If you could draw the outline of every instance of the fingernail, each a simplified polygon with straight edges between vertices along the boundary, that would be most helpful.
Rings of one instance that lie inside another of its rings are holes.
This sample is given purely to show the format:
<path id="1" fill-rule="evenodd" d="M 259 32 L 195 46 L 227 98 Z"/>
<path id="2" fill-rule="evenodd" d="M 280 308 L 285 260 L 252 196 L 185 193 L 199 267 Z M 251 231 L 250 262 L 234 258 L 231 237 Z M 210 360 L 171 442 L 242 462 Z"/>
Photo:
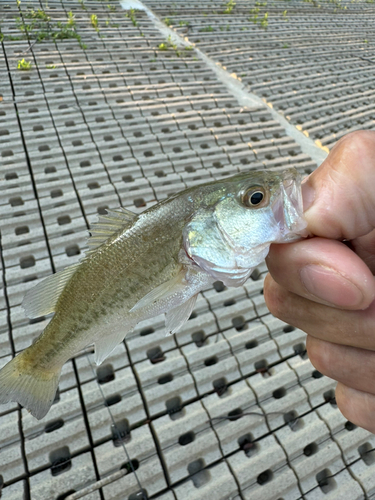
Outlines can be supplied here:
<path id="1" fill-rule="evenodd" d="M 317 298 L 331 305 L 342 308 L 359 306 L 363 299 L 363 295 L 359 288 L 350 281 L 332 269 L 318 265 L 307 265 L 300 272 L 300 278 L 305 287 L 308 292 Z"/>
<path id="2" fill-rule="evenodd" d="M 304 212 L 308 210 L 312 205 L 315 199 L 315 192 L 309 181 L 309 177 L 302 183 L 301 190 L 302 188 L 303 208 Z"/>

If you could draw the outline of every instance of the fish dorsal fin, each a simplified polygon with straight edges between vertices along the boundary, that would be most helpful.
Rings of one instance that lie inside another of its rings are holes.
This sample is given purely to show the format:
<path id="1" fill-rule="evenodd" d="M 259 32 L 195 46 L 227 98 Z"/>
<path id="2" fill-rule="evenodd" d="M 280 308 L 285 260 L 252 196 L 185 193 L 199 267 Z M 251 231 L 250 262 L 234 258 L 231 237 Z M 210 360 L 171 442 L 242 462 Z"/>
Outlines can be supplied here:
<path id="1" fill-rule="evenodd" d="M 26 314 L 29 318 L 35 318 L 49 314 L 55 311 L 55 307 L 59 297 L 66 284 L 76 270 L 79 266 L 79 264 L 74 264 L 57 273 L 46 278 L 37 285 L 26 292 L 23 300 L 22 305 L 25 310 Z"/>
<path id="2" fill-rule="evenodd" d="M 106 215 L 99 216 L 98 222 L 93 223 L 90 229 L 91 236 L 87 242 L 89 250 L 86 254 L 97 248 L 116 232 L 120 230 L 123 230 L 132 225 L 137 217 L 137 215 L 130 211 L 122 207 L 115 210 L 108 210 Z"/>

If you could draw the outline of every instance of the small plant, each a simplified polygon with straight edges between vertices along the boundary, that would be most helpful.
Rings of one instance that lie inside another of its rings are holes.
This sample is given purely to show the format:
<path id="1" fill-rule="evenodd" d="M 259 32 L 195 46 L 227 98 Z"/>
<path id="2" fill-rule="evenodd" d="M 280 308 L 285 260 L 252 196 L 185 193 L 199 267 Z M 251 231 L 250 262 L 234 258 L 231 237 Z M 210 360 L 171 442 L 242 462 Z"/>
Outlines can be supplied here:
<path id="1" fill-rule="evenodd" d="M 138 23 L 136 19 L 136 9 L 133 8 L 129 10 L 129 11 L 125 16 L 129 18 L 134 26 L 138 26 Z"/>
<path id="2" fill-rule="evenodd" d="M 213 32 L 214 30 L 215 29 L 211 26 L 208 26 L 199 30 L 201 32 Z"/>
<path id="3" fill-rule="evenodd" d="M 46 64 L 46 69 L 55 69 L 56 67 L 53 63 L 52 65 Z"/>
<path id="4" fill-rule="evenodd" d="M 225 5 L 226 8 L 225 9 L 223 12 L 223 14 L 231 14 L 231 13 L 234 8 L 236 4 L 237 3 L 233 1 L 235 0 L 229 0 Z"/>
<path id="5" fill-rule="evenodd" d="M 170 18 L 166 18 L 165 17 L 164 22 L 168 27 L 172 25 L 173 24 L 173 20 Z"/>
<path id="6" fill-rule="evenodd" d="M 288 43 L 284 43 L 282 46 L 283 49 L 285 49 L 289 48 L 289 44 Z"/>
<path id="7" fill-rule="evenodd" d="M 82 9 L 86 11 L 87 10 L 85 4 L 84 5 L 84 0 L 78 0 L 79 3 Z"/>
<path id="8" fill-rule="evenodd" d="M 19 70 L 26 71 L 31 69 L 32 65 L 33 64 L 29 61 L 27 61 L 23 58 L 22 60 L 18 60 L 17 69 Z"/>
<path id="9" fill-rule="evenodd" d="M 96 31 L 99 31 L 98 22 L 98 20 L 97 15 L 93 14 L 91 14 L 90 18 L 91 24 Z"/>
<path id="10" fill-rule="evenodd" d="M 113 12 L 117 10 L 116 7 L 116 6 L 109 4 L 108 3 L 107 8 L 112 12 Z"/>
<path id="11" fill-rule="evenodd" d="M 189 22 L 187 21 L 181 21 L 183 20 L 179 21 L 179 26 L 183 27 L 184 26 L 189 26 Z"/>
<path id="12" fill-rule="evenodd" d="M 268 13 L 265 13 L 263 18 L 260 23 L 261 27 L 265 29 L 268 27 Z"/>
<path id="13" fill-rule="evenodd" d="M 71 28 L 74 28 L 76 26 L 75 17 L 71 10 L 70 12 L 69 10 L 68 15 L 68 19 L 66 24 Z"/>
<path id="14" fill-rule="evenodd" d="M 163 42 L 157 46 L 160 51 L 168 51 L 169 49 L 173 49 L 178 57 L 182 54 L 181 53 L 178 49 L 177 44 L 172 42 L 172 39 L 170 35 L 169 35 L 166 41 L 167 42 Z"/>

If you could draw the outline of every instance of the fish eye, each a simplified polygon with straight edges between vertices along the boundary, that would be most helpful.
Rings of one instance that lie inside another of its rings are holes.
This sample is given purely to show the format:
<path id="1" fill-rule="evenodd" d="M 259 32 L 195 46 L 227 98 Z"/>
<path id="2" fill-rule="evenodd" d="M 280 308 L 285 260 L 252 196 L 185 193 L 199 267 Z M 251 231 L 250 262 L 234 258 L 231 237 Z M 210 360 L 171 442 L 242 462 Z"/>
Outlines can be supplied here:
<path id="1" fill-rule="evenodd" d="M 245 206 L 251 208 L 256 208 L 264 206 L 264 202 L 266 198 L 266 194 L 264 189 L 262 187 L 256 186 L 245 191 L 243 195 L 242 196 L 242 201 Z"/>

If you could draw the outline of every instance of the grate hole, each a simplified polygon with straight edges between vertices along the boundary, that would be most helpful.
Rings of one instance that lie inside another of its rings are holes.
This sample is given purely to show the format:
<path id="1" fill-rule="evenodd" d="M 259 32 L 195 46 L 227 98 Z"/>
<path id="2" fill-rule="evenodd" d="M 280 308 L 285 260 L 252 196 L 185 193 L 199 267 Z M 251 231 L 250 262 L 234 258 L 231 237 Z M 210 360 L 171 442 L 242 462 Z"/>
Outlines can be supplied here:
<path id="1" fill-rule="evenodd" d="M 71 219 L 69 215 L 65 215 L 65 216 L 58 217 L 57 220 L 58 223 L 61 227 L 61 225 L 65 225 L 71 223 Z"/>
<path id="2" fill-rule="evenodd" d="M 296 355 L 300 355 L 304 360 L 304 357 L 306 357 L 307 353 L 305 344 L 304 343 L 300 343 L 293 346 L 293 350 Z"/>
<path id="3" fill-rule="evenodd" d="M 14 197 L 9 199 L 9 202 L 12 207 L 25 205 L 21 197 Z"/>
<path id="4" fill-rule="evenodd" d="M 254 363 L 254 367 L 257 372 L 262 373 L 267 373 L 268 369 L 268 363 L 266 359 L 262 359 Z"/>
<path id="5" fill-rule="evenodd" d="M 373 446 L 368 442 L 367 442 L 359 446 L 358 451 L 362 460 L 364 461 L 367 466 L 373 465 L 375 462 L 375 451 Z"/>
<path id="6" fill-rule="evenodd" d="M 128 473 L 131 473 L 135 471 L 139 468 L 139 464 L 138 460 L 134 459 L 132 461 L 126 462 L 121 465 L 120 469 L 126 469 Z"/>
<path id="7" fill-rule="evenodd" d="M 284 327 L 283 330 L 284 333 L 289 333 L 295 330 L 295 326 L 294 328 L 292 325 L 288 325 Z"/>
<path id="8" fill-rule="evenodd" d="M 193 431 L 190 431 L 180 436 L 178 441 L 181 446 L 185 446 L 195 440 L 195 435 Z"/>
<path id="9" fill-rule="evenodd" d="M 349 421 L 348 420 L 345 424 L 345 428 L 349 431 L 352 431 L 356 429 L 357 427 L 356 425 Z"/>
<path id="10" fill-rule="evenodd" d="M 281 387 L 281 388 L 276 389 L 272 394 L 275 399 L 279 399 L 283 398 L 286 394 L 286 392 L 287 392 L 285 388 Z"/>
<path id="11" fill-rule="evenodd" d="M 213 283 L 213 286 L 216 291 L 217 292 L 219 293 L 225 290 L 226 290 L 226 288 L 224 284 L 220 281 L 217 281 Z"/>
<path id="12" fill-rule="evenodd" d="M 195 332 L 192 335 L 192 339 L 195 343 L 197 347 L 201 347 L 204 345 L 206 337 L 205 338 L 205 334 L 203 330 L 199 330 L 201 331 Z"/>
<path id="13" fill-rule="evenodd" d="M 120 395 L 113 395 L 105 399 L 105 406 L 108 407 L 112 406 L 120 402 L 122 398 L 121 397 Z"/>
<path id="14" fill-rule="evenodd" d="M 211 356 L 213 357 L 207 358 L 204 362 L 204 364 L 206 367 L 211 366 L 217 364 L 218 360 L 219 359 L 215 356 Z"/>
<path id="15" fill-rule="evenodd" d="M 69 449 L 67 446 L 65 446 L 56 450 L 55 450 L 49 454 L 49 460 L 51 464 L 51 472 L 52 476 L 57 476 L 71 469 L 71 457 Z"/>
<path id="16" fill-rule="evenodd" d="M 257 482 L 259 485 L 263 485 L 267 483 L 272 480 L 273 476 L 273 474 L 271 470 L 269 469 L 259 474 L 259 476 L 257 478 Z"/>
<path id="17" fill-rule="evenodd" d="M 140 336 L 146 336 L 151 334 L 155 332 L 155 331 L 151 326 L 150 328 L 146 328 L 141 330 L 140 332 Z"/>
<path id="18" fill-rule="evenodd" d="M 71 245 L 67 247 L 66 246 L 65 251 L 66 255 L 69 257 L 76 255 L 78 255 L 81 253 L 80 249 L 78 245 Z"/>
<path id="19" fill-rule="evenodd" d="M 252 340 L 246 343 L 245 346 L 246 349 L 252 349 L 257 347 L 258 346 L 258 342 L 255 338 L 254 340 Z"/>
<path id="20" fill-rule="evenodd" d="M 238 331 L 240 331 L 244 330 L 247 326 L 247 324 L 243 316 L 238 316 L 234 318 L 232 318 L 232 324 L 234 328 Z"/>
<path id="21" fill-rule="evenodd" d="M 324 375 L 317 370 L 314 370 L 312 373 L 312 377 L 316 379 L 322 378 L 323 376 Z"/>
<path id="22" fill-rule="evenodd" d="M 328 469 L 324 469 L 317 474 L 316 477 L 317 482 L 322 491 L 326 494 L 335 489 L 336 487 L 336 483 L 334 479 L 330 470 Z"/>
<path id="23" fill-rule="evenodd" d="M 106 215 L 109 208 L 108 206 L 101 206 L 97 208 L 97 213 L 100 215 Z"/>
<path id="24" fill-rule="evenodd" d="M 15 172 L 11 172 L 6 174 L 5 175 L 5 180 L 11 180 L 18 179 L 18 174 Z"/>
<path id="25" fill-rule="evenodd" d="M 173 380 L 173 375 L 170 373 L 158 378 L 158 383 L 161 385 L 167 384 Z"/>
<path id="26" fill-rule="evenodd" d="M 129 423 L 127 419 L 123 419 L 123 420 L 118 421 L 111 425 L 112 439 L 115 447 L 118 447 L 122 445 L 122 443 L 127 442 L 130 440 L 130 428 Z"/>
<path id="27" fill-rule="evenodd" d="M 235 299 L 231 299 L 224 301 L 223 305 L 225 306 L 223 307 L 228 307 L 233 305 L 237 303 L 236 302 Z"/>
<path id="28" fill-rule="evenodd" d="M 91 190 L 100 188 L 100 186 L 98 182 L 91 182 L 87 184 L 88 188 Z"/>
<path id="29" fill-rule="evenodd" d="M 223 377 L 213 381 L 213 387 L 216 393 L 217 393 L 219 397 L 223 395 L 227 390 L 227 382 L 225 378 Z"/>
<path id="30" fill-rule="evenodd" d="M 52 190 L 50 193 L 51 198 L 55 198 L 63 196 L 63 191 L 60 189 L 55 189 L 57 190 Z"/>
<path id="31" fill-rule="evenodd" d="M 210 472 L 204 469 L 205 463 L 203 459 L 198 459 L 193 462 L 189 463 L 187 467 L 189 475 L 190 475 L 193 482 L 195 488 L 199 488 L 203 486 L 209 482 L 211 478 Z"/>
<path id="32" fill-rule="evenodd" d="M 233 421 L 237 420 L 242 417 L 243 413 L 243 411 L 241 408 L 237 408 L 228 413 L 229 420 Z"/>
<path id="33" fill-rule="evenodd" d="M 49 145 L 42 145 L 38 147 L 38 149 L 40 152 L 49 151 L 50 149 Z"/>
<path id="34" fill-rule="evenodd" d="M 182 416 L 182 402 L 181 397 L 177 396 L 170 399 L 165 402 L 167 412 L 173 420 L 174 420 Z"/>
<path id="35" fill-rule="evenodd" d="M 58 419 L 48 423 L 45 427 L 44 431 L 47 433 L 53 432 L 58 429 L 64 426 L 64 420 L 62 419 Z"/>
<path id="36" fill-rule="evenodd" d="M 308 457 L 313 455 L 317 453 L 319 448 L 317 444 L 315 442 L 311 442 L 313 443 L 308 444 L 303 450 L 304 455 Z"/>
<path id="37" fill-rule="evenodd" d="M 46 174 L 55 173 L 57 172 L 56 168 L 52 166 L 50 167 L 46 167 L 44 171 Z"/>
<path id="38" fill-rule="evenodd" d="M 259 449 L 259 445 L 258 444 L 253 442 L 254 439 L 251 433 L 248 433 L 238 438 L 238 442 L 240 449 L 244 451 L 247 457 L 250 457 L 257 453 Z"/>
<path id="39" fill-rule="evenodd" d="M 250 276 L 253 281 L 256 281 L 260 279 L 261 275 L 260 271 L 256 268 L 257 269 L 254 269 Z"/>
<path id="40" fill-rule="evenodd" d="M 296 432 L 304 427 L 304 423 L 302 419 L 298 418 L 298 414 L 296 411 L 292 410 L 284 414 L 283 417 L 285 423 L 288 424 L 292 431 Z"/>
<path id="41" fill-rule="evenodd" d="M 335 393 L 336 392 L 332 389 L 329 390 L 324 392 L 323 394 L 323 398 L 325 402 L 329 402 L 332 405 L 336 405 Z"/>
<path id="42" fill-rule="evenodd" d="M 20 266 L 22 269 L 29 268 L 35 266 L 35 258 L 32 256 L 28 256 L 20 259 Z"/>
<path id="43" fill-rule="evenodd" d="M 104 384 L 109 382 L 115 379 L 115 373 L 112 365 L 111 364 L 107 364 L 102 366 L 101 366 L 96 369 L 97 380 L 99 384 Z"/>
<path id="44" fill-rule="evenodd" d="M 157 347 L 150 349 L 147 352 L 147 356 L 153 365 L 154 364 L 161 362 L 165 360 L 165 357 L 160 347 L 158 345 Z"/>
<path id="45" fill-rule="evenodd" d="M 195 172 L 197 170 L 192 166 L 186 166 L 185 169 L 186 172 L 191 173 Z M 215 287 L 215 284 L 214 285 Z"/>
<path id="46" fill-rule="evenodd" d="M 142 198 L 138 198 L 133 201 L 134 204 L 137 208 L 146 206 L 146 203 L 144 199 Z"/>

